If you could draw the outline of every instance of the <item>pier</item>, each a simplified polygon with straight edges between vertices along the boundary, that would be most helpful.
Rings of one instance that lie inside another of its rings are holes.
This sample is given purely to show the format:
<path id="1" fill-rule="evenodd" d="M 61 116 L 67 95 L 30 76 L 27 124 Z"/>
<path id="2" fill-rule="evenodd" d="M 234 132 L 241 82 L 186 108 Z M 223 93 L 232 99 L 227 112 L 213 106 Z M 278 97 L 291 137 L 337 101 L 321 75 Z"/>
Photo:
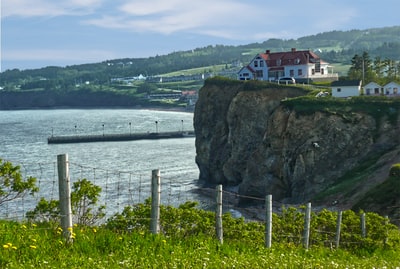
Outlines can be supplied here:
<path id="1" fill-rule="evenodd" d="M 156 140 L 161 139 L 182 138 L 193 137 L 195 136 L 194 131 L 184 131 L 186 132 L 178 131 L 173 132 L 139 133 L 117 134 L 113 134 L 91 135 L 81 135 L 59 136 L 54 136 L 48 137 L 48 144 L 78 143 L 99 142 L 126 141 L 139 140 Z"/>

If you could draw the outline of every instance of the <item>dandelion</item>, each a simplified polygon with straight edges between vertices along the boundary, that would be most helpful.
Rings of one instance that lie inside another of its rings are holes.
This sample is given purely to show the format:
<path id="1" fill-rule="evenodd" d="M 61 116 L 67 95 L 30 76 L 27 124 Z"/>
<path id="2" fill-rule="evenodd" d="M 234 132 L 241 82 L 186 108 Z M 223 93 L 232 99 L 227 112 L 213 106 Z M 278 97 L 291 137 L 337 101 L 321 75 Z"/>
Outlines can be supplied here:
<path id="1" fill-rule="evenodd" d="M 35 228 L 36 226 L 37 228 L 37 224 L 33 223 L 31 226 Z"/>
<path id="2" fill-rule="evenodd" d="M 118 238 L 118 240 L 122 240 L 123 239 L 120 235 Z"/>
<path id="3" fill-rule="evenodd" d="M 73 227 L 78 227 L 78 224 L 74 223 L 76 224 L 73 224 Z"/>
<path id="4" fill-rule="evenodd" d="M 38 248 L 34 245 L 33 245 L 28 246 L 32 249 L 35 249 Z"/>
<path id="5" fill-rule="evenodd" d="M 67 229 L 70 233 L 71 231 L 72 233 L 73 229 L 72 227 L 68 227 Z"/>
<path id="6" fill-rule="evenodd" d="M 164 242 L 162 243 L 166 244 L 166 240 L 165 239 L 161 241 Z"/>
<path id="7" fill-rule="evenodd" d="M 17 247 L 12 245 L 12 243 L 8 243 L 2 246 L 4 247 L 2 248 L 7 249 L 11 249 L 16 250 L 17 248 Z"/>
<path id="8" fill-rule="evenodd" d="M 63 245 L 63 241 L 60 240 L 58 241 L 60 245 Z"/>
<path id="9" fill-rule="evenodd" d="M 34 241 L 36 244 L 37 240 L 33 238 L 31 239 L 33 243 Z"/>
<path id="10" fill-rule="evenodd" d="M 93 232 L 96 233 L 97 232 L 96 228 L 93 228 Z"/>
<path id="11" fill-rule="evenodd" d="M 21 227 L 21 228 L 26 229 L 27 229 L 27 226 L 23 224 Z"/>

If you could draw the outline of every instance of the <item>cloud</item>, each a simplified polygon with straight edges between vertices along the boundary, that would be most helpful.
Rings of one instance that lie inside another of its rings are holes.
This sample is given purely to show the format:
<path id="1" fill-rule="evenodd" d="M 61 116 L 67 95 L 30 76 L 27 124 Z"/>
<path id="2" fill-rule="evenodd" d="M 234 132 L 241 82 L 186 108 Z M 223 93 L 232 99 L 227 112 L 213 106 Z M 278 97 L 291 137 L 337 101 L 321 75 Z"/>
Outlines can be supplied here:
<path id="1" fill-rule="evenodd" d="M 52 17 L 66 15 L 82 15 L 92 13 L 96 7 L 99 7 L 104 0 L 56 0 L 58 1 L 50 0 L 3 0 L 1 4 L 2 4 L 2 19 L 13 16 L 26 17 Z"/>
<path id="2" fill-rule="evenodd" d="M 244 20 L 247 24 L 252 16 L 262 16 L 263 12 L 253 5 L 230 0 L 215 1 L 207 0 L 192 2 L 184 0 L 172 0 L 168 1 L 156 0 L 152 1 L 130 1 L 118 7 L 119 13 L 112 15 L 108 14 L 98 18 L 87 20 L 84 23 L 106 28 L 115 28 L 135 32 L 145 32 L 165 34 L 170 34 L 178 32 L 200 33 L 211 33 L 213 36 L 217 34 L 222 36 L 235 38 L 237 34 L 234 30 L 242 24 L 241 20 Z M 224 27 L 231 28 L 225 33 L 222 32 Z M 211 29 L 218 29 L 214 31 Z"/>
<path id="3" fill-rule="evenodd" d="M 123 31 L 141 33 L 152 33 L 166 35 L 181 33 L 210 36 L 232 40 L 243 40 L 254 41 L 271 38 L 296 38 L 305 34 L 337 29 L 354 19 L 359 12 L 349 4 L 344 8 L 340 10 L 340 17 L 338 13 L 339 3 L 321 2 L 317 0 L 306 0 L 302 2 L 292 2 L 288 3 L 283 1 L 272 4 L 268 1 L 255 0 L 247 2 L 235 0 L 205 0 L 201 1 L 173 0 L 166 1 L 162 0 L 130 0 L 115 7 L 114 11 L 82 21 L 83 23 L 101 28 L 116 29 Z"/>
<path id="4" fill-rule="evenodd" d="M 253 0 L 248 2 L 236 0 L 206 0 L 198 1 L 176 0 L 121 0 L 117 1 L 93 0 L 3 0 L 3 17 L 13 16 L 30 17 L 35 16 L 52 17 L 68 15 L 69 16 L 79 16 L 80 23 L 87 25 L 105 29 L 115 29 L 125 32 L 159 34 L 163 35 L 184 34 L 207 36 L 230 40 L 241 40 L 256 41 L 272 38 L 295 38 L 303 35 L 330 30 L 339 29 L 356 18 L 360 12 L 352 3 L 346 4 L 346 8 L 340 8 L 344 0 L 333 3 L 316 0 L 292 1 L 288 3 L 284 1 L 272 3 L 271 1 Z M 340 9 L 340 17 L 338 11 Z"/>

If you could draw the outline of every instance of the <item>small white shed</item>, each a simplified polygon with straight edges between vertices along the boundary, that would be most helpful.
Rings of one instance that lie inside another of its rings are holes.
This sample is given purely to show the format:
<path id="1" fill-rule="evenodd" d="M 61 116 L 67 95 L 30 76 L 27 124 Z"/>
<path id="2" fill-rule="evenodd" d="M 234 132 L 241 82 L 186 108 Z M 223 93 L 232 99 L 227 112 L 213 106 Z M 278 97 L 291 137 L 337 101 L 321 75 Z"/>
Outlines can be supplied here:
<path id="1" fill-rule="evenodd" d="M 340 81 L 335 81 L 331 83 L 332 95 L 334 97 L 345 97 L 358 96 L 360 95 L 361 87 L 361 80 L 344 80 L 342 81 L 338 80 Z"/>
<path id="2" fill-rule="evenodd" d="M 364 86 L 364 95 L 379 95 L 384 92 L 382 86 L 374 82 L 370 82 Z"/>
<path id="3" fill-rule="evenodd" d="M 400 95 L 400 85 L 398 83 L 394 82 L 391 82 L 387 84 L 383 87 L 383 93 L 385 96 L 389 96 L 393 95 L 397 96 Z"/>

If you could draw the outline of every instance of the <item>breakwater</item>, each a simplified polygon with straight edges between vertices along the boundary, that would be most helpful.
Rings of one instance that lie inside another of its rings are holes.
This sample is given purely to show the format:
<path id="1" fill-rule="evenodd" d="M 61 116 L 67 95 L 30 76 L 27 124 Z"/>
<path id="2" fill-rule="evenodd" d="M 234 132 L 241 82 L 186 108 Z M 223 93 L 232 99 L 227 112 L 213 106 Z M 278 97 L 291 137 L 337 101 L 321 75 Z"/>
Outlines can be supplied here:
<path id="1" fill-rule="evenodd" d="M 194 131 L 176 131 L 174 132 L 163 132 L 141 133 L 115 134 L 90 135 L 81 135 L 59 136 L 54 136 L 48 137 L 48 144 L 76 143 L 101 142 L 121 141 L 144 140 L 151 140 L 164 139 L 179 138 L 194 137 Z"/>

